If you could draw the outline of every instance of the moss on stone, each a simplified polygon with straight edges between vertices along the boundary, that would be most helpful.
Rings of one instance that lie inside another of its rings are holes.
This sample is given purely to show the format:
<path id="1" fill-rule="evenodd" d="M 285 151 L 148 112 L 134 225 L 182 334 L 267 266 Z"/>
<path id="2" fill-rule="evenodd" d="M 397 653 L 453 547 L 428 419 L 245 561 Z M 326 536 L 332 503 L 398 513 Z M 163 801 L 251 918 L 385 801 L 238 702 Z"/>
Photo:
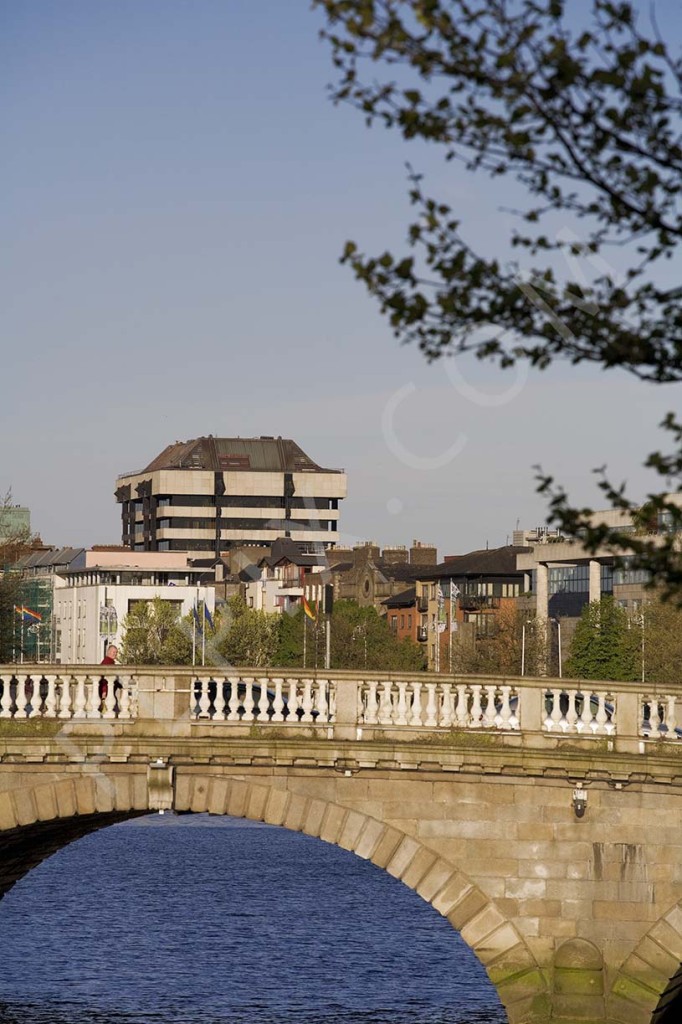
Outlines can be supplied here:
<path id="1" fill-rule="evenodd" d="M 62 731 L 64 723 L 58 719 L 34 717 L 36 718 L 8 719 L 0 719 L 0 737 L 34 737 L 39 736 L 52 737 L 57 735 Z"/>

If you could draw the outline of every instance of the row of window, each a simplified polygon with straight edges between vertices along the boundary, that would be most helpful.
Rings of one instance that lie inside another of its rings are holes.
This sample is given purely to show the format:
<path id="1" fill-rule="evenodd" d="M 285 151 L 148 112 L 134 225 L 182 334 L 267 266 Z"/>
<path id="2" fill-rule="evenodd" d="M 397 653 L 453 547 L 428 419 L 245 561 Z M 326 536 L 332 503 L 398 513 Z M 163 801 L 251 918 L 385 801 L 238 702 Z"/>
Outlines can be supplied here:
<path id="1" fill-rule="evenodd" d="M 284 496 L 270 495 L 225 495 L 221 496 L 207 495 L 166 495 L 157 497 L 156 502 L 157 508 L 172 507 L 216 507 L 277 508 L 281 509 L 286 507 L 286 500 Z M 307 509 L 338 510 L 338 499 L 318 498 L 303 498 L 291 497 L 288 502 L 290 508 Z M 142 511 L 142 501 L 134 501 L 133 506 L 134 512 Z"/>
<path id="2" fill-rule="evenodd" d="M 314 520 L 308 521 L 288 520 L 233 518 L 221 518 L 222 532 L 237 530 L 274 531 L 283 534 L 287 531 L 324 531 L 335 530 L 337 523 L 332 520 Z M 199 518 L 187 517 L 159 518 L 156 523 L 156 529 L 215 530 L 216 521 Z M 140 530 L 136 530 L 136 535 L 140 534 Z"/>

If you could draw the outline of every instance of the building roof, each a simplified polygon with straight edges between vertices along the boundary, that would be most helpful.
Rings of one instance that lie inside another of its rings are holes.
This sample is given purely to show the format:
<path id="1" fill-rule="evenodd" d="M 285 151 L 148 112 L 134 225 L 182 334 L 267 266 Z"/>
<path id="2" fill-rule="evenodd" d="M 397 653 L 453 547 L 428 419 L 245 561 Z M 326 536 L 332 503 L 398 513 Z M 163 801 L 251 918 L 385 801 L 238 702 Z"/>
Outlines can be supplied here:
<path id="1" fill-rule="evenodd" d="M 517 555 L 527 553 L 530 549 L 526 547 L 508 545 L 503 547 L 492 549 L 483 549 L 456 556 L 447 556 L 445 560 L 434 568 L 430 568 L 419 575 L 419 579 L 439 579 L 445 577 L 478 576 L 491 575 L 515 575 L 521 572 L 517 567 Z"/>
<path id="2" fill-rule="evenodd" d="M 341 473 L 340 469 L 325 469 L 317 464 L 292 440 L 279 437 L 263 436 L 255 438 L 221 438 L 210 436 L 184 441 L 177 441 L 167 447 L 140 472 L 147 473 L 162 469 L 205 470 L 216 472 L 233 471 L 254 471 L 288 473 L 314 472 Z"/>
<path id="3" fill-rule="evenodd" d="M 413 587 L 394 595 L 384 600 L 382 604 L 388 608 L 410 607 L 415 604 L 416 596 L 416 587 Z"/>
<path id="4" fill-rule="evenodd" d="M 21 558 L 16 564 L 16 569 L 33 569 L 42 568 L 53 571 L 72 566 L 75 561 L 84 561 L 85 549 L 81 548 L 64 547 L 59 549 L 53 548 L 46 550 L 35 551 Z"/>
<path id="5" fill-rule="evenodd" d="M 325 554 L 311 554 L 303 549 L 302 545 L 290 538 L 275 538 L 272 544 L 271 554 L 262 558 L 257 564 L 261 566 L 273 567 L 283 561 L 287 561 L 292 564 L 303 567 L 321 566 L 325 565 Z"/>

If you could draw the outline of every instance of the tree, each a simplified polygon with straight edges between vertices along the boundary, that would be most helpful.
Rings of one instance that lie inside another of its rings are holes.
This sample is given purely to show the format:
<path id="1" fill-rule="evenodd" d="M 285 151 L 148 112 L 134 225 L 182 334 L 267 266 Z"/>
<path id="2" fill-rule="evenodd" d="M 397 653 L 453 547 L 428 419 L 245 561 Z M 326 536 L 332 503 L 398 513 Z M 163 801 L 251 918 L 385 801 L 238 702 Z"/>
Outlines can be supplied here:
<path id="1" fill-rule="evenodd" d="M 680 681 L 680 667 L 682 663 L 682 611 L 670 603 L 652 601 L 645 605 L 637 626 L 642 632 L 642 651 L 641 676 L 647 683 L 676 684 Z"/>
<path id="2" fill-rule="evenodd" d="M 374 607 L 362 607 L 352 600 L 335 601 L 331 624 L 331 664 L 333 668 L 348 669 L 415 672 L 423 670 L 425 666 L 424 653 L 419 645 L 409 639 L 399 640 L 392 632 L 385 617 L 379 615 Z"/>
<path id="3" fill-rule="evenodd" d="M 516 609 L 513 605 L 505 605 L 496 614 L 491 632 L 477 638 L 473 624 L 464 623 L 454 636 L 452 665 L 454 672 L 493 675 L 539 675 L 546 666 L 546 630 L 543 622 L 535 618 L 529 618 L 528 611 Z"/>
<path id="4" fill-rule="evenodd" d="M 641 660 L 641 629 L 629 621 L 626 611 L 609 596 L 590 603 L 584 607 L 571 642 L 569 657 L 565 665 L 565 675 L 574 679 L 596 680 L 633 681 L 639 679 Z"/>
<path id="5" fill-rule="evenodd" d="M 188 665 L 192 660 L 192 633 L 188 623 L 180 621 L 177 606 L 173 603 L 157 596 L 148 601 L 141 601 L 135 604 L 124 618 L 121 656 L 123 663 L 136 664 Z"/>
<path id="6" fill-rule="evenodd" d="M 447 159 L 462 161 L 469 171 L 515 178 L 529 196 L 508 239 L 509 253 L 487 255 L 476 250 L 457 210 L 424 192 L 419 174 L 410 171 L 410 197 L 417 213 L 408 229 L 408 254 L 367 256 L 350 240 L 342 257 L 377 300 L 398 338 L 418 344 L 428 359 L 469 352 L 507 368 L 522 359 L 541 369 L 558 359 L 622 368 L 645 382 L 666 383 L 682 381 L 682 289 L 677 278 L 667 282 L 665 268 L 682 240 L 682 58 L 669 50 L 654 21 L 646 30 L 630 2 L 592 0 L 584 25 L 568 21 L 562 0 L 312 0 L 324 13 L 339 80 L 332 97 L 357 106 L 370 125 L 377 122 L 403 136 L 439 145 Z M 682 528 L 682 507 L 667 492 L 682 489 L 682 423 L 671 413 L 662 424 L 672 434 L 673 454 L 652 453 L 645 464 L 665 479 L 640 509 L 600 470 L 600 487 L 612 505 L 633 514 L 642 526 L 662 516 L 672 528 L 663 541 L 596 522 L 592 510 L 572 508 L 564 488 L 539 470 L 538 489 L 550 498 L 550 519 L 593 551 L 602 546 L 632 555 L 631 566 L 649 570 L 652 583 L 682 601 L 682 562 L 674 531 Z M 575 228 L 555 231 L 557 212 Z M 611 264 L 615 252 L 628 269 L 620 273 Z M 369 61 L 374 76 L 366 81 L 361 72 Z M 377 64 L 387 73 L 375 78 Z"/>
<path id="7" fill-rule="evenodd" d="M 0 502 L 0 664 L 9 662 L 18 655 L 19 633 L 16 628 L 17 619 L 15 608 L 23 603 L 22 596 L 23 579 L 21 573 L 13 568 L 21 557 L 28 553 L 35 538 L 31 534 L 29 529 L 14 524 L 11 512 L 13 506 L 11 490 L 8 490 Z"/>
<path id="8" fill-rule="evenodd" d="M 268 667 L 274 664 L 278 646 L 281 618 L 280 614 L 269 614 L 263 611 L 249 608 L 241 597 L 234 597 L 227 604 L 224 628 L 215 646 L 220 655 L 231 665 L 254 667 Z"/>

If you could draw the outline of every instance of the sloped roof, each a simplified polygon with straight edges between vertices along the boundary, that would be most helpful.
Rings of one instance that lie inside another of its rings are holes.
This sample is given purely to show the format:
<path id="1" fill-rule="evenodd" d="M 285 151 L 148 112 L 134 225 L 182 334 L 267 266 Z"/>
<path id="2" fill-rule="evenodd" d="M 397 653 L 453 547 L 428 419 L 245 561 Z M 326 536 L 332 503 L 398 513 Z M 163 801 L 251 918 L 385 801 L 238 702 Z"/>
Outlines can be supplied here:
<path id="1" fill-rule="evenodd" d="M 142 472 L 147 473 L 162 469 L 205 470 L 216 472 L 227 471 L 302 472 L 344 472 L 338 469 L 325 469 L 316 463 L 291 439 L 265 436 L 254 438 L 221 438 L 210 436 L 184 441 L 177 441 L 170 445 L 147 465 Z"/>
<path id="2" fill-rule="evenodd" d="M 392 596 L 384 600 L 382 604 L 387 607 L 410 607 L 415 603 L 416 597 L 416 588 L 414 585 L 413 587 Z"/>
<path id="3" fill-rule="evenodd" d="M 513 575 L 520 572 L 517 568 L 516 563 L 517 555 L 528 552 L 530 548 L 520 546 L 509 545 L 493 549 L 481 549 L 457 556 L 450 556 L 434 568 L 430 568 L 419 575 L 419 579 L 439 579 L 445 577 L 496 575 Z"/>

